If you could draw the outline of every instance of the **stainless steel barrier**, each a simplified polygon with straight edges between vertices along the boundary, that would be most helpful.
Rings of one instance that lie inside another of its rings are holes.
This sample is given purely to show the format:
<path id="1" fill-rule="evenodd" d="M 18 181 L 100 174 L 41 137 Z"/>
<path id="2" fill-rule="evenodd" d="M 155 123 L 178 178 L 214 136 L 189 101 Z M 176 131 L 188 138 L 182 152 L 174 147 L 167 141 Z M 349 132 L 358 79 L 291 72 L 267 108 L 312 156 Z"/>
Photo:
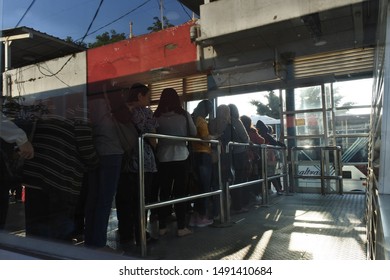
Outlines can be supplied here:
<path id="1" fill-rule="evenodd" d="M 262 167 L 261 172 L 261 177 L 259 173 L 258 179 L 236 184 L 227 185 L 227 190 L 244 187 L 260 183 L 262 184 L 262 206 L 267 206 L 269 202 L 269 195 L 267 185 L 268 181 L 278 178 L 284 178 L 283 183 L 283 188 L 288 195 L 289 189 L 287 182 L 288 173 L 287 172 L 287 157 L 286 148 L 278 146 L 269 145 L 263 144 L 262 145 L 245 143 L 229 142 L 226 148 L 226 152 L 230 153 L 230 164 L 232 169 L 232 162 L 231 157 L 232 153 L 231 150 L 234 149 L 234 146 L 244 146 L 248 148 L 252 148 L 259 149 L 261 153 L 261 162 Z M 281 161 L 278 162 L 282 164 L 282 172 L 278 174 L 275 173 L 271 176 L 268 175 L 267 161 L 268 155 L 268 150 L 280 150 L 283 152 L 283 156 L 281 157 Z M 227 217 L 230 221 L 230 207 L 227 207 Z"/>
<path id="2" fill-rule="evenodd" d="M 221 223 L 225 223 L 230 220 L 229 191 L 231 189 L 243 187 L 258 183 L 262 183 L 263 198 L 262 205 L 268 205 L 268 199 L 267 182 L 275 178 L 285 177 L 283 178 L 284 188 L 288 193 L 288 187 L 286 187 L 287 180 L 286 153 L 286 149 L 282 147 L 267 145 L 254 145 L 231 142 L 225 147 L 223 147 L 229 153 L 233 146 L 242 145 L 257 148 L 261 150 L 262 169 L 261 178 L 242 183 L 223 186 L 221 172 L 221 150 L 222 148 L 220 141 L 216 140 L 203 140 L 198 138 L 184 137 L 147 133 L 138 138 L 139 168 L 140 191 L 139 194 L 140 206 L 140 216 L 139 218 L 141 234 L 141 256 L 147 256 L 146 229 L 146 211 L 152 209 L 187 201 L 191 201 L 195 199 L 219 195 L 220 205 L 220 213 Z M 209 143 L 216 146 L 217 151 L 218 181 L 218 189 L 213 191 L 207 192 L 201 194 L 191 195 L 166 201 L 162 201 L 145 205 L 145 196 L 144 163 L 144 138 L 168 139 L 173 140 L 180 140 L 190 142 L 200 142 Z M 267 151 L 270 149 L 284 150 L 282 159 L 283 165 L 283 172 L 280 174 L 275 174 L 269 177 L 267 170 Z"/>
<path id="3" fill-rule="evenodd" d="M 341 153 L 341 146 L 304 146 L 300 147 L 292 147 L 291 152 L 292 175 L 293 179 L 292 185 L 295 190 L 295 179 L 321 179 L 321 194 L 325 196 L 325 180 L 336 180 L 337 187 L 339 192 L 339 194 L 343 194 L 342 168 Z M 299 151 L 306 152 L 310 150 L 319 152 L 320 158 L 319 160 L 320 164 L 320 175 L 302 175 L 296 174 L 297 168 L 296 168 L 298 160 L 296 157 Z M 334 167 L 335 175 L 325 175 L 326 164 L 326 157 L 330 155 L 328 154 L 332 150 L 334 153 Z"/>
<path id="4" fill-rule="evenodd" d="M 199 198 L 207 197 L 212 196 L 219 195 L 220 199 L 220 213 L 221 223 L 226 221 L 226 216 L 225 211 L 226 207 L 225 203 L 227 194 L 222 186 L 221 175 L 221 161 L 220 157 L 221 151 L 221 145 L 219 141 L 215 140 L 202 140 L 198 138 L 182 137 L 158 134 L 147 133 L 138 138 L 139 165 L 140 191 L 139 195 L 140 205 L 140 217 L 141 241 L 141 252 L 142 256 L 146 256 L 147 252 L 146 235 L 145 214 L 146 210 L 174 204 L 176 203 L 190 201 Z M 218 181 L 219 189 L 214 191 L 184 197 L 145 205 L 145 191 L 144 187 L 145 183 L 144 178 L 144 138 L 168 139 L 173 140 L 180 140 L 190 142 L 202 142 L 209 143 L 213 145 L 217 145 L 218 163 Z"/>

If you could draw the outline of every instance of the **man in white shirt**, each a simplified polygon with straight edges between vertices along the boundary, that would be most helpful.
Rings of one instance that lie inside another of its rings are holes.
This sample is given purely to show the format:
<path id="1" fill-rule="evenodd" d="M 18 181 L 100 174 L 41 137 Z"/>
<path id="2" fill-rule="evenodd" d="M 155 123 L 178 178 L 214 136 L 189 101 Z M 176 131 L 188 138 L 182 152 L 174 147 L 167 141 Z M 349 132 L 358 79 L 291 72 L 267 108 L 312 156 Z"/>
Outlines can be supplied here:
<path id="1" fill-rule="evenodd" d="M 32 144 L 28 140 L 26 133 L 12 122 L 6 118 L 7 117 L 0 113 L 0 137 L 5 141 L 9 143 L 16 143 L 19 149 L 20 156 L 26 159 L 31 159 L 34 155 L 34 150 Z"/>
<path id="2" fill-rule="evenodd" d="M 0 113 L 0 138 L 9 143 L 16 143 L 18 148 L 18 152 L 21 157 L 25 159 L 29 159 L 33 158 L 34 154 L 34 149 L 32 145 L 28 140 L 26 133 L 20 128 L 11 121 L 6 118 L 7 117 Z M 0 230 L 4 229 L 5 224 L 7 216 L 9 200 L 9 186 L 5 175 L 6 169 L 4 165 L 3 160 L 1 158 L 0 181 Z"/>

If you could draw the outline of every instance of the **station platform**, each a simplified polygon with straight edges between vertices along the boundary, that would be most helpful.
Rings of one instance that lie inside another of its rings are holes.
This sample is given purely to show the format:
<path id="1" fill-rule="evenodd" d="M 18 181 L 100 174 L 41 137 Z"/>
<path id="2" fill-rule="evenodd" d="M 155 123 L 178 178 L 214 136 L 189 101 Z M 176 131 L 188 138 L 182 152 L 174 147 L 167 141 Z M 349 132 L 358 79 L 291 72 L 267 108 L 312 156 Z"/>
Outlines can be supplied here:
<path id="1" fill-rule="evenodd" d="M 174 220 L 170 225 L 170 230 L 167 235 L 148 245 L 146 259 L 187 260 L 366 260 L 366 231 L 364 217 L 365 194 L 331 194 L 327 195 L 295 193 L 291 195 L 271 195 L 269 206 L 253 205 L 248 212 L 231 216 L 230 222 L 201 228 L 192 228 L 194 233 L 188 236 L 182 237 L 176 237 L 176 224 Z M 112 230 L 109 234 L 109 245 L 116 248 L 117 244 L 117 239 L 115 227 L 115 219 L 112 219 L 111 226 Z M 133 251 L 127 253 L 134 257 L 140 257 L 140 248 L 136 247 Z"/>
<path id="2" fill-rule="evenodd" d="M 201 228 L 193 228 L 193 235 L 182 237 L 176 237 L 176 223 L 173 218 L 169 226 L 168 234 L 147 245 L 147 255 L 142 257 L 140 247 L 135 246 L 123 254 L 109 257 L 121 259 L 125 258 L 151 260 L 366 260 L 366 231 L 364 218 L 365 204 L 365 194 L 329 194 L 325 195 L 317 194 L 295 193 L 290 195 L 271 195 L 268 206 L 253 205 L 248 212 L 230 216 L 230 221 L 224 224 L 217 224 Z M 14 204 L 9 206 L 12 218 L 19 217 L 19 223 L 9 223 L 6 230 L 13 235 L 24 237 L 21 220 L 23 216 L 23 204 Z M 108 239 L 108 245 L 115 249 L 121 250 L 118 243 L 116 213 L 113 207 L 109 224 Z M 77 247 L 83 247 L 83 241 L 69 246 L 73 246 L 74 258 L 78 260 Z M 92 250 L 89 255 L 81 255 L 87 258 L 94 258 Z"/>

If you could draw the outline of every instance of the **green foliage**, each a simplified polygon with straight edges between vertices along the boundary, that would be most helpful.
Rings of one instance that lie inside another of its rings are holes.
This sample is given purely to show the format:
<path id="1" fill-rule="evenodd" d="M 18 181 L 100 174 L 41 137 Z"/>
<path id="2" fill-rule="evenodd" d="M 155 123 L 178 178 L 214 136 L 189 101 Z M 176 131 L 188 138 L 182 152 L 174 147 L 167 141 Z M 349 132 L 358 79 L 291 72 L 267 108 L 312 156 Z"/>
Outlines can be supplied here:
<path id="1" fill-rule="evenodd" d="M 48 114 L 49 112 L 47 106 L 42 104 L 28 105 L 23 105 L 25 98 L 21 96 L 17 96 L 13 97 L 8 96 L 2 98 L 2 104 L 1 108 L 4 115 L 11 119 L 17 119 L 30 120 L 34 119 L 39 118 L 44 114 Z"/>
<path id="2" fill-rule="evenodd" d="M 263 103 L 259 101 L 253 100 L 249 103 L 257 107 L 257 114 L 262 115 L 268 116 L 277 119 L 281 118 L 280 117 L 280 112 L 279 103 L 280 105 L 279 97 L 275 95 L 274 91 L 270 91 L 267 96 L 265 96 L 268 102 L 268 104 L 263 104 Z"/>
<path id="3" fill-rule="evenodd" d="M 109 32 L 104 32 L 103 34 L 99 35 L 96 36 L 96 41 L 93 43 L 89 43 L 88 46 L 89 48 L 93 48 L 109 44 L 124 40 L 126 37 L 125 33 L 118 33 L 114 30 L 111 30 L 109 34 Z"/>
<path id="4" fill-rule="evenodd" d="M 109 31 L 111 32 L 105 32 L 100 35 L 95 36 L 96 41 L 92 43 L 77 42 L 73 40 L 72 36 L 68 36 L 63 40 L 69 43 L 73 43 L 82 46 L 86 48 L 93 48 L 113 43 L 126 39 L 126 37 L 125 33 L 118 33 L 114 30 Z M 162 30 L 162 23 L 159 17 L 153 17 L 154 21 L 152 25 L 146 29 L 152 33 L 153 32 L 154 32 Z M 167 28 L 175 26 L 171 23 L 170 24 L 168 19 L 165 16 L 163 17 L 164 29 Z"/>
<path id="5" fill-rule="evenodd" d="M 153 25 L 147 28 L 148 31 L 153 32 L 159 31 L 163 29 L 162 27 L 162 23 L 159 17 L 153 17 L 154 21 Z M 169 21 L 164 15 L 163 17 L 164 29 L 167 28 L 175 26 L 173 24 L 169 23 Z"/>
<path id="6" fill-rule="evenodd" d="M 266 105 L 261 102 L 253 99 L 250 103 L 257 107 L 257 114 L 261 115 L 265 115 L 273 118 L 280 119 L 280 102 L 279 97 L 275 95 L 274 91 L 270 91 L 267 96 L 265 96 L 268 102 Z M 301 100 L 301 104 L 302 108 L 296 108 L 297 110 L 301 110 L 307 108 L 318 108 L 322 104 L 321 99 L 321 87 L 310 87 L 301 92 L 299 96 Z M 339 106 L 343 98 L 343 97 L 335 91 L 333 99 L 334 99 L 335 106 Z M 354 102 L 347 102 L 341 105 L 344 106 L 350 106 L 354 105 Z M 328 105 L 330 102 L 330 100 L 327 100 Z"/>
<path id="7" fill-rule="evenodd" d="M 71 36 L 67 36 L 65 39 L 66 42 L 78 45 L 83 47 L 86 48 L 88 47 L 86 43 L 84 42 L 75 42 Z"/>

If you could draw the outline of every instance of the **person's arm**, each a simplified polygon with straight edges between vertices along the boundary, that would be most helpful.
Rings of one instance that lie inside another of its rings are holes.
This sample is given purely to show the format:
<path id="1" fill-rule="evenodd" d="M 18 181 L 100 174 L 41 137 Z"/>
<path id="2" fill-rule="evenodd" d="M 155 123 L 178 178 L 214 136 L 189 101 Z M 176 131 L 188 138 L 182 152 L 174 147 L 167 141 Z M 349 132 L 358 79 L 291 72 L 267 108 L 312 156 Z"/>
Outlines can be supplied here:
<path id="1" fill-rule="evenodd" d="M 251 141 L 255 144 L 263 144 L 265 143 L 265 139 L 257 133 L 258 132 L 254 129 L 255 130 L 250 131 L 250 137 Z"/>
<path id="2" fill-rule="evenodd" d="M 6 118 L 7 117 L 0 113 L 0 137 L 5 141 L 9 143 L 16 143 L 19 149 L 18 153 L 19 153 L 21 157 L 28 159 L 32 158 L 34 155 L 34 150 L 31 144 L 28 140 L 26 133 L 14 123 Z"/>
<path id="3" fill-rule="evenodd" d="M 235 132 L 236 134 L 237 132 L 238 139 L 235 139 L 235 141 L 242 143 L 249 143 L 250 141 L 249 135 L 248 134 L 241 120 L 235 120 L 234 124 Z"/>
<path id="4" fill-rule="evenodd" d="M 30 141 L 28 141 L 20 145 L 18 145 L 19 150 L 18 152 L 21 157 L 27 159 L 32 159 L 34 156 L 34 149 Z"/>
<path id="5" fill-rule="evenodd" d="M 197 129 L 190 114 L 187 112 L 186 116 L 187 118 L 188 127 L 189 131 L 188 130 L 189 136 L 194 137 L 197 135 Z"/>

